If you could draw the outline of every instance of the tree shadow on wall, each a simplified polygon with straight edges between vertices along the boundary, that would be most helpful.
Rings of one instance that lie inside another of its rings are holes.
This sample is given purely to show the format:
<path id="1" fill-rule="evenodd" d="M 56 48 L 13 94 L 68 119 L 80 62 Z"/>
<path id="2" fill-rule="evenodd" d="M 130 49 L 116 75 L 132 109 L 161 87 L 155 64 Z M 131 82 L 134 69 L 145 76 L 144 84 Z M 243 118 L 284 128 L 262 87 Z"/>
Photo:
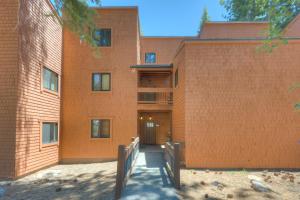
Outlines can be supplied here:
<path id="1" fill-rule="evenodd" d="M 47 16 L 45 1 L 27 0 L 19 0 L 18 23 L 16 28 L 18 32 L 18 77 L 16 81 L 17 89 L 17 105 L 16 138 L 16 152 L 18 152 L 15 167 L 18 176 L 19 171 L 27 172 L 31 154 L 37 155 L 38 151 L 37 144 L 39 144 L 39 131 L 40 124 L 39 120 L 43 117 L 47 116 L 48 112 L 46 103 L 41 102 L 41 71 L 42 67 L 47 61 L 49 48 L 46 41 L 47 27 L 48 24 L 55 19 Z M 56 39 L 54 35 L 52 39 Z M 33 149 L 33 146 L 37 148 Z"/>

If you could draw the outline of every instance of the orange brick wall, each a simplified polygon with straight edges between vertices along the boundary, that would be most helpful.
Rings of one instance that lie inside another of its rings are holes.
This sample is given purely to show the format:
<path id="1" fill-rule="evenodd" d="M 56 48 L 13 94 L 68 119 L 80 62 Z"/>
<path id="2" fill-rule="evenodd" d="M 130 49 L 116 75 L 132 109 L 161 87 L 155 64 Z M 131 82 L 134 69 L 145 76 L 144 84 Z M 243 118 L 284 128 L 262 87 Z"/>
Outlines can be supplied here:
<path id="1" fill-rule="evenodd" d="M 51 10 L 50 4 L 46 1 L 26 0 L 21 1 L 22 8 L 19 14 L 21 20 L 19 25 L 20 57 L 18 69 L 17 115 L 16 128 L 16 163 L 15 168 L 16 172 L 16 176 L 20 176 L 50 165 L 57 163 L 59 160 L 59 148 L 57 145 L 46 147 L 41 147 L 41 131 L 40 127 L 42 121 L 60 121 L 60 103 L 61 99 L 60 95 L 55 95 L 41 90 L 41 70 L 42 66 L 46 66 L 61 75 L 62 37 L 62 27 L 51 17 L 46 16 Z"/>
<path id="2" fill-rule="evenodd" d="M 300 45 L 299 41 L 291 42 L 286 46 L 282 46 L 271 54 L 257 53 L 256 48 L 258 43 L 249 41 L 232 43 L 226 42 L 191 42 L 185 44 L 186 57 L 185 68 L 185 106 L 186 163 L 187 167 L 216 168 L 300 168 L 300 150 L 299 115 L 293 109 L 293 104 L 299 100 L 298 92 L 292 93 L 288 92 L 289 87 L 300 80 L 300 70 L 299 65 Z"/>
<path id="3" fill-rule="evenodd" d="M 17 24 L 18 0 L 2 0 L 0 8 L 0 78 L 0 178 L 13 178 L 15 174 L 14 170 L 15 156 L 15 137 L 16 115 L 16 92 L 18 56 L 18 43 L 17 30 L 16 28 Z"/>
<path id="4" fill-rule="evenodd" d="M 177 55 L 176 54 L 174 59 L 173 78 L 173 102 L 172 123 L 172 138 L 174 142 L 178 142 L 181 143 L 181 159 L 184 163 L 185 159 L 185 136 L 186 120 L 185 103 L 186 99 L 185 94 L 185 69 L 186 71 L 185 64 L 185 57 L 186 59 L 185 49 L 182 49 Z M 178 71 L 178 84 L 175 88 L 174 79 L 175 81 L 175 73 L 177 69 Z"/>
<path id="5" fill-rule="evenodd" d="M 74 35 L 67 30 L 64 30 L 64 58 L 63 97 L 63 132 L 61 156 L 63 162 L 87 161 L 91 160 L 93 161 L 116 158 L 117 154 L 117 149 L 119 144 L 129 144 L 132 137 L 137 136 L 137 72 L 130 69 L 130 66 L 135 65 L 137 61 L 138 49 L 138 21 L 136 8 L 120 9 L 98 9 L 100 19 L 96 21 L 99 28 L 112 28 L 112 46 L 100 48 L 100 58 L 94 57 L 89 47 L 79 41 L 78 37 Z M 91 139 L 91 119 L 110 118 L 112 125 L 112 138 L 108 139 Z M 112 90 L 109 92 L 92 92 L 91 87 L 92 72 L 111 72 Z"/>
<path id="6" fill-rule="evenodd" d="M 157 60 L 157 64 L 171 64 L 175 54 L 178 47 L 181 42 L 181 41 L 185 39 L 184 37 L 142 37 L 141 40 L 141 63 L 145 65 L 145 53 L 150 52 L 155 52 L 156 54 Z"/>
<path id="7" fill-rule="evenodd" d="M 200 36 L 201 39 L 218 39 L 233 38 L 237 39 L 244 38 L 263 38 L 268 28 L 268 23 L 262 22 L 206 22 L 202 28 Z"/>

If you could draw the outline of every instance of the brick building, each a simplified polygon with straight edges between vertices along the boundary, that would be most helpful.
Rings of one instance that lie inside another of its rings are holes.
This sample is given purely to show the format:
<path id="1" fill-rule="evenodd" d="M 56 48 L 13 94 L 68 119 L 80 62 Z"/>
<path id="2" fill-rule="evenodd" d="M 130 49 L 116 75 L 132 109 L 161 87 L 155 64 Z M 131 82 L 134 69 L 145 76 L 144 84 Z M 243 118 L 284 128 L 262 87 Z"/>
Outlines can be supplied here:
<path id="1" fill-rule="evenodd" d="M 257 47 L 261 45 L 264 38 L 263 32 L 267 27 L 268 23 L 240 22 L 212 22 L 204 24 L 200 35 L 196 37 L 145 37 L 140 34 L 138 7 L 112 7 L 96 8 L 100 18 L 95 20 L 98 28 L 95 33 L 100 52 L 100 57 L 95 56 L 92 50 L 73 33 L 61 27 L 54 18 L 44 16 L 53 9 L 48 0 L 31 1 L 5 0 L 1 2 L 0 13 L 1 18 L 0 29 L 0 178 L 15 178 L 60 162 L 66 163 L 95 162 L 115 159 L 117 155 L 117 145 L 128 144 L 131 138 L 139 135 L 143 144 L 162 144 L 168 140 L 182 143 L 182 158 L 187 167 L 208 168 L 300 168 L 299 123 L 299 115 L 293 111 L 293 105 L 298 99 L 297 93 L 289 93 L 288 88 L 300 80 L 300 16 L 296 17 L 285 29 L 284 36 L 288 41 L 288 45 L 282 45 L 271 54 L 258 52 Z"/>

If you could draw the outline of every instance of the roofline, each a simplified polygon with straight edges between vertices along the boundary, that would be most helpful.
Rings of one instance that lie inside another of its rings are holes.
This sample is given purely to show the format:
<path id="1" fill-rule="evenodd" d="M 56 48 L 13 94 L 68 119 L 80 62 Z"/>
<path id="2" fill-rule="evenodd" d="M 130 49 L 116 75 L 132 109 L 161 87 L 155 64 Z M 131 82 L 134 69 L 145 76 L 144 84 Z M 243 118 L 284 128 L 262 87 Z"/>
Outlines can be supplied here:
<path id="1" fill-rule="evenodd" d="M 173 65 L 171 64 L 142 64 L 138 65 L 134 65 L 129 67 L 132 68 L 137 68 L 141 69 L 154 68 L 173 68 Z"/>
<path id="2" fill-rule="evenodd" d="M 209 21 L 207 22 L 203 23 L 205 24 L 267 24 L 270 22 L 266 21 Z"/>
<path id="3" fill-rule="evenodd" d="M 157 39 L 155 38 L 160 39 L 158 38 L 166 39 L 181 38 L 194 38 L 198 36 L 141 36 L 142 38 L 149 39 Z"/>
<path id="4" fill-rule="evenodd" d="M 266 40 L 266 38 L 239 38 L 233 39 L 235 38 L 229 39 L 225 38 L 225 39 L 220 38 L 216 39 L 208 39 L 194 38 L 192 39 L 188 39 L 181 41 L 176 51 L 175 55 L 173 59 L 175 59 L 181 51 L 183 48 L 185 44 L 190 43 L 245 43 L 247 44 L 252 43 L 256 43 L 261 42 Z M 293 41 L 300 42 L 300 37 L 285 37 L 281 38 L 289 41 Z"/>
<path id="5" fill-rule="evenodd" d="M 92 6 L 89 8 L 94 9 L 134 9 L 138 10 L 138 6 Z"/>

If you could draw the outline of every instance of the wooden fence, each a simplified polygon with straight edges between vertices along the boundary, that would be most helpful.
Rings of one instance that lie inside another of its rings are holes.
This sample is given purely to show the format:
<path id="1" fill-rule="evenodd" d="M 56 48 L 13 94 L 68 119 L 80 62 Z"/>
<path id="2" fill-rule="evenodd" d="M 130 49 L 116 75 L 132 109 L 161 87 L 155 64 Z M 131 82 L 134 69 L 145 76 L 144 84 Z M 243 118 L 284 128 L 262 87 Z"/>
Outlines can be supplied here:
<path id="1" fill-rule="evenodd" d="M 132 141 L 130 145 L 126 147 L 125 145 L 119 145 L 118 150 L 118 156 L 117 171 L 116 182 L 115 195 L 115 199 L 119 199 L 121 197 L 122 191 L 130 175 L 138 154 L 139 150 L 140 140 L 138 136 L 137 138 L 132 138 Z"/>
<path id="2" fill-rule="evenodd" d="M 166 168 L 173 182 L 176 189 L 180 189 L 180 145 L 179 143 L 175 143 L 167 142 L 165 146 L 164 156 L 166 164 Z"/>

